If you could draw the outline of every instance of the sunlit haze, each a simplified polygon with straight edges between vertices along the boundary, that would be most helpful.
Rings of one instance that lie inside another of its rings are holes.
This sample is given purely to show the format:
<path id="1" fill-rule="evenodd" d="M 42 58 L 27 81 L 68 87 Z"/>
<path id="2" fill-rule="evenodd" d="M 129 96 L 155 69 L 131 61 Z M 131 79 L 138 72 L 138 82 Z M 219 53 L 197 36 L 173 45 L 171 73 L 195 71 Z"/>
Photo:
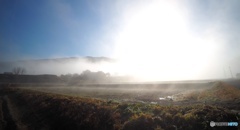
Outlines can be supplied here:
<path id="1" fill-rule="evenodd" d="M 116 60 L 116 62 L 95 64 L 90 64 L 80 60 L 80 61 L 65 63 L 52 63 L 43 65 L 29 66 L 22 62 L 21 65 L 27 67 L 29 74 L 46 73 L 58 74 L 79 73 L 87 69 L 94 71 L 102 71 L 111 73 L 113 75 L 130 75 L 142 81 L 190 80 L 227 78 L 231 77 L 229 70 L 230 68 L 234 76 L 240 72 L 240 67 L 239 21 L 239 1 L 197 1 L 153 0 L 146 1 L 142 0 L 132 0 L 134 1 L 123 0 L 109 1 L 111 0 L 95 1 L 59 1 L 55 0 L 47 1 L 43 1 L 35 3 L 31 1 L 19 1 L 12 0 L 8 1 L 0 1 L 0 15 L 1 19 L 0 26 L 0 62 L 16 61 L 20 60 L 45 59 L 92 56 L 97 57 L 108 57 Z M 10 71 L 2 68 L 1 72 Z M 35 67 L 38 66 L 38 71 Z"/>
<path id="2" fill-rule="evenodd" d="M 178 3 L 174 2 L 160 1 L 154 1 L 154 2 L 137 7 L 126 12 L 123 22 L 124 24 L 116 39 L 116 48 L 115 52 L 116 57 L 120 59 L 122 66 L 121 71 L 135 75 L 151 80 L 157 80 L 161 79 L 166 80 L 170 80 L 189 79 L 198 78 L 199 74 L 204 71 L 205 68 L 211 64 L 212 59 L 217 52 L 218 47 L 215 42 L 195 35 L 190 28 L 188 17 L 185 11 L 179 7 Z"/>

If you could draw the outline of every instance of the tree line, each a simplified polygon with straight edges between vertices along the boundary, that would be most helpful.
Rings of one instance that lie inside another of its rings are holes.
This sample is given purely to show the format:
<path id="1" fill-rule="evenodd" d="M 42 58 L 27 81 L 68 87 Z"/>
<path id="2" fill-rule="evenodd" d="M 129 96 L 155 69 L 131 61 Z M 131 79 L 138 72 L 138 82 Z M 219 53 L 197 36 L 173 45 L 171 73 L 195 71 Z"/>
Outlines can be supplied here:
<path id="1" fill-rule="evenodd" d="M 83 83 L 103 83 L 120 82 L 126 82 L 131 80 L 131 77 L 129 76 L 113 76 L 109 73 L 106 73 L 102 71 L 94 72 L 89 71 L 91 70 L 86 70 L 84 71 L 80 74 L 71 74 L 61 75 L 60 77 L 62 80 L 72 84 Z"/>
<path id="2" fill-rule="evenodd" d="M 105 73 L 101 71 L 95 72 L 91 72 L 90 70 L 86 70 L 84 71 L 80 74 L 71 74 L 61 75 L 60 78 L 65 81 L 74 83 L 81 82 L 101 82 L 105 81 L 104 82 L 108 81 L 108 80 L 110 76 L 110 74 L 109 73 Z"/>
<path id="3" fill-rule="evenodd" d="M 58 76 L 62 81 L 67 82 L 71 84 L 86 83 L 104 83 L 123 82 L 127 82 L 131 80 L 133 78 L 129 76 L 113 76 L 109 73 L 106 73 L 102 71 L 93 72 L 89 70 L 86 70 L 79 74 L 75 73 L 76 74 L 63 74 L 59 76 Z M 22 75 L 26 74 L 26 69 L 22 67 L 16 67 L 12 69 L 12 72 L 8 72 L 4 74 L 7 74 Z"/>

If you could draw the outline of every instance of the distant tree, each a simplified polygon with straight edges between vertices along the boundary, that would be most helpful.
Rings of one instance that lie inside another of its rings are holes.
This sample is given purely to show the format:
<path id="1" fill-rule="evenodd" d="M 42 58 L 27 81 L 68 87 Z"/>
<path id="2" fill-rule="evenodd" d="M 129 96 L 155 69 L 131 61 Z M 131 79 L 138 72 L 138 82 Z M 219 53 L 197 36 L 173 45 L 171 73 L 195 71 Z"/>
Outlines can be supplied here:
<path id="1" fill-rule="evenodd" d="M 67 74 L 65 75 L 61 75 L 60 78 L 65 81 L 69 82 L 72 78 L 74 76 L 71 74 Z"/>
<path id="2" fill-rule="evenodd" d="M 91 79 L 92 75 L 92 72 L 90 70 L 86 70 L 82 72 L 80 76 L 81 76 L 82 80 L 86 80 L 84 81 Z"/>
<path id="3" fill-rule="evenodd" d="M 106 73 L 106 75 L 105 73 L 106 77 L 110 77 L 111 76 L 110 73 Z"/>
<path id="4" fill-rule="evenodd" d="M 81 75 L 91 75 L 92 72 L 90 70 L 87 70 L 83 71 Z"/>
<path id="5" fill-rule="evenodd" d="M 91 72 L 90 70 L 86 70 L 81 73 L 82 74 L 76 74 L 78 73 L 73 74 L 61 75 L 60 77 L 62 80 L 67 82 L 71 84 L 84 83 L 94 83 L 107 82 L 111 80 L 111 76 L 110 73 L 104 73 L 103 71 Z"/>
<path id="6" fill-rule="evenodd" d="M 74 78 L 78 77 L 80 75 L 76 73 L 75 73 L 71 76 Z"/>
<path id="7" fill-rule="evenodd" d="M 26 73 L 26 72 L 25 68 L 21 67 L 15 67 L 15 69 L 14 67 L 12 71 L 13 73 L 13 74 L 17 75 L 21 75 Z"/>

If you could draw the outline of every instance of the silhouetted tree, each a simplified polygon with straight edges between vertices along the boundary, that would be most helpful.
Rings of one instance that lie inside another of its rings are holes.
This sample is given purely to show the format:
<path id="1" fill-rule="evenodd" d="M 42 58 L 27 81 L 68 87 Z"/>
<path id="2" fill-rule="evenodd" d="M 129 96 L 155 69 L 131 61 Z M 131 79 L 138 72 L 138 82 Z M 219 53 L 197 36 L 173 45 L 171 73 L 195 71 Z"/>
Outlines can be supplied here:
<path id="1" fill-rule="evenodd" d="M 22 67 L 15 67 L 15 69 L 14 67 L 12 71 L 13 73 L 13 74 L 17 75 L 21 75 L 26 73 L 26 70 Z"/>
<path id="2" fill-rule="evenodd" d="M 108 73 L 104 73 L 103 71 L 93 72 L 89 71 L 91 70 L 86 70 L 82 72 L 80 76 L 80 78 L 82 81 L 93 82 L 106 82 L 110 76 L 110 74 Z"/>

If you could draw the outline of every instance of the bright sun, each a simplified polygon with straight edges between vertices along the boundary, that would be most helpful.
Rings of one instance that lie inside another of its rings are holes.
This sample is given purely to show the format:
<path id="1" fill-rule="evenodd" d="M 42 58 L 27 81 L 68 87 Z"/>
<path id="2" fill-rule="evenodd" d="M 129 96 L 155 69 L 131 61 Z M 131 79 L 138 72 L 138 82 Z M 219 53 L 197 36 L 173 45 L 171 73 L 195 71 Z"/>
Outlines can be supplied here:
<path id="1" fill-rule="evenodd" d="M 179 9 L 176 4 L 164 2 L 155 2 L 148 5 L 141 6 L 135 9 L 133 9 L 127 14 L 124 21 L 124 25 L 117 38 L 116 39 L 116 44 L 115 57 L 120 60 L 119 67 L 121 72 L 127 74 L 136 75 L 141 78 L 147 80 L 176 80 L 197 78 L 200 73 L 208 64 L 213 54 L 214 47 L 209 45 L 209 41 L 197 37 L 192 34 L 189 25 L 187 17 L 182 10 Z"/>

